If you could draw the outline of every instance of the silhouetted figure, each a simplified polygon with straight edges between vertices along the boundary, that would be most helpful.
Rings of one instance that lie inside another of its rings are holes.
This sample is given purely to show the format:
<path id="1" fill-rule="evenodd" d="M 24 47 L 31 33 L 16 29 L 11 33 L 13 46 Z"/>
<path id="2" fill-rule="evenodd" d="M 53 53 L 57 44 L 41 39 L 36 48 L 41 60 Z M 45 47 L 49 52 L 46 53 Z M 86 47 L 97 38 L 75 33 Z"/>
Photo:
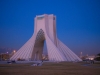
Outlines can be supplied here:
<path id="1" fill-rule="evenodd" d="M 94 60 L 90 60 L 90 64 L 94 64 Z"/>

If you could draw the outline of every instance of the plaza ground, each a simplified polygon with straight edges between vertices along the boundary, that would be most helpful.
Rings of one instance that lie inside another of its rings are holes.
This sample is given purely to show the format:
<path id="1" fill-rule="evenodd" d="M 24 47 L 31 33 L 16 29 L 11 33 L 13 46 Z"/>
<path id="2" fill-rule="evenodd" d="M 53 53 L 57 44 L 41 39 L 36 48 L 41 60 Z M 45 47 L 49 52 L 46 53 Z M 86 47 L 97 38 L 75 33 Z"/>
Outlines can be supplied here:
<path id="1" fill-rule="evenodd" d="M 0 64 L 0 75 L 100 75 L 100 63 L 90 64 L 83 62 L 76 62 L 78 63 L 74 62 L 75 63 L 71 62 L 58 62 L 60 63 L 54 62 L 44 62 L 42 66 L 30 66 L 34 63 L 32 61 L 31 63 L 27 63 L 21 64 L 23 63 L 19 64 L 15 63 L 16 64 Z M 87 65 L 87 66 L 85 65 L 86 63 Z"/>

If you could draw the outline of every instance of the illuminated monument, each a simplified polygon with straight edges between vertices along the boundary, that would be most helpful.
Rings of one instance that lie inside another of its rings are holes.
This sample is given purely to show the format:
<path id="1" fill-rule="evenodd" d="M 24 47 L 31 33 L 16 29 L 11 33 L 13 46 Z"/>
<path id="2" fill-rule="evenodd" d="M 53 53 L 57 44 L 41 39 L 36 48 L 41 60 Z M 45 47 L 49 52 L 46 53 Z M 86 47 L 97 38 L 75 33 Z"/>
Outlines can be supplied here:
<path id="1" fill-rule="evenodd" d="M 56 31 L 56 18 L 53 14 L 49 15 L 45 14 L 43 15 L 39 15 L 35 17 L 35 22 L 34 33 L 30 39 L 14 54 L 10 59 L 11 60 L 18 60 L 19 58 L 22 59 L 29 61 L 29 60 L 33 61 L 34 60 L 40 60 L 42 59 L 42 55 L 43 51 L 44 41 L 46 41 L 47 50 L 49 61 L 74 61 L 76 60 L 81 61 L 81 59 L 74 53 L 65 45 L 57 38 Z"/>

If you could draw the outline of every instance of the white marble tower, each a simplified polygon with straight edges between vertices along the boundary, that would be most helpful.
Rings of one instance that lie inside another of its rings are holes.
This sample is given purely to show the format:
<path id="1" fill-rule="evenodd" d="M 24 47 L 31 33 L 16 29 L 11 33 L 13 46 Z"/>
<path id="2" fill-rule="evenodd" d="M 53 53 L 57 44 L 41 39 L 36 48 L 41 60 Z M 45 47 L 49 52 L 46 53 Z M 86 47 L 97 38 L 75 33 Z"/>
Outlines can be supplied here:
<path id="1" fill-rule="evenodd" d="M 35 17 L 34 32 L 34 33 L 30 39 L 14 54 L 10 59 L 11 60 L 16 60 L 20 59 L 29 60 L 40 60 L 42 59 L 42 55 L 43 51 L 44 41 L 46 41 L 47 51 L 49 59 L 49 61 L 73 61 L 77 60 L 80 61 L 82 60 L 73 52 L 65 45 L 57 38 L 56 29 L 56 18 L 53 14 L 49 15 L 45 14 L 43 15 L 39 15 Z"/>

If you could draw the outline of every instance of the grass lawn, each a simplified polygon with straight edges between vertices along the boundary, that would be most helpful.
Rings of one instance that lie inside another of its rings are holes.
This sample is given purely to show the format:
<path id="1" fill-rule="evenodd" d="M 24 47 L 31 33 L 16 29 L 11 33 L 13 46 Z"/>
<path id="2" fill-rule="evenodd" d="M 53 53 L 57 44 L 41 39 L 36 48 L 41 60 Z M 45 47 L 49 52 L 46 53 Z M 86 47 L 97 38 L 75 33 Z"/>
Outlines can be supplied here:
<path id="1" fill-rule="evenodd" d="M 100 64 L 95 64 L 90 66 L 94 66 L 94 67 L 87 66 L 83 66 L 81 65 L 85 63 L 79 63 L 65 62 L 56 63 L 44 62 L 42 66 L 32 66 L 31 67 L 32 63 L 26 64 L 0 64 L 0 75 L 100 75 L 100 68 L 96 68 L 95 69 L 95 65 L 98 66 L 100 66 Z"/>

